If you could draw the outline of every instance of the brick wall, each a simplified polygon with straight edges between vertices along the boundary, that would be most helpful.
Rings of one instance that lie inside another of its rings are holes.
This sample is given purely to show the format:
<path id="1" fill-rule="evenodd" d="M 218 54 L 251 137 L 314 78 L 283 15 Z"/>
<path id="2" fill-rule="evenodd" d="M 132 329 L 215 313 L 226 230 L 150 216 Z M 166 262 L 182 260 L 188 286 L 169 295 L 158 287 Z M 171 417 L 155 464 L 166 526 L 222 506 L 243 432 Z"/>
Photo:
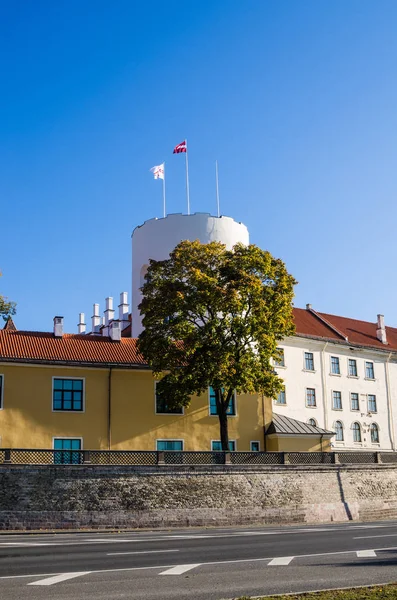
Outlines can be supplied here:
<path id="1" fill-rule="evenodd" d="M 0 529 L 157 527 L 215 525 L 305 523 L 375 519 L 397 517 L 397 467 L 392 465 L 308 466 L 212 467 L 174 467 L 50 466 L 0 466 Z"/>

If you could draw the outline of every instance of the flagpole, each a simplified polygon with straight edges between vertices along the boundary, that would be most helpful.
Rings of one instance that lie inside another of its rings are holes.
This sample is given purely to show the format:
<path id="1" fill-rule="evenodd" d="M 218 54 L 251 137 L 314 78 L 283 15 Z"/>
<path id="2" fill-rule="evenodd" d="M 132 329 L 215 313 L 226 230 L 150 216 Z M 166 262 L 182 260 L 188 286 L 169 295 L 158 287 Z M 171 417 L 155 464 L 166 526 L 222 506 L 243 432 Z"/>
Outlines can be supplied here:
<path id="1" fill-rule="evenodd" d="M 219 190 L 218 171 L 218 162 L 216 159 L 216 190 L 217 208 L 217 216 L 220 217 L 220 211 L 219 194 Z"/>
<path id="2" fill-rule="evenodd" d="M 166 215 L 166 202 L 165 183 L 165 161 L 163 164 L 163 176 L 164 174 L 163 181 L 163 216 L 165 219 Z"/>
<path id="3" fill-rule="evenodd" d="M 189 181 L 188 162 L 188 150 L 187 139 L 185 140 L 186 144 L 185 162 L 186 166 L 186 183 L 187 203 L 187 214 L 190 215 L 190 205 L 189 186 Z"/>

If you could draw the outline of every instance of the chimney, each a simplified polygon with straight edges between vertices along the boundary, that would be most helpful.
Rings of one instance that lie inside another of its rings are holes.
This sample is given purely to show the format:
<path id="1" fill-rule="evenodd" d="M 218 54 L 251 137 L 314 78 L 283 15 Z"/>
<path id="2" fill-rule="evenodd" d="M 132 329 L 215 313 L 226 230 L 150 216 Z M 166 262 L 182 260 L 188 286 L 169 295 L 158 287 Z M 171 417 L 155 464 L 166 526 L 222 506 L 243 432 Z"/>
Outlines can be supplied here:
<path id="1" fill-rule="evenodd" d="M 106 303 L 106 309 L 104 312 L 104 327 L 102 330 L 102 335 L 104 336 L 108 336 L 109 334 L 109 325 L 111 321 L 113 321 L 114 317 L 113 302 L 113 298 L 111 297 L 107 297 L 105 301 Z"/>
<path id="2" fill-rule="evenodd" d="M 377 339 L 386 345 L 387 344 L 386 327 L 385 329 L 384 315 L 378 314 L 377 317 L 377 329 L 376 331 Z"/>
<path id="3" fill-rule="evenodd" d="M 120 303 L 118 307 L 119 311 L 119 319 L 121 326 L 122 330 L 126 328 L 129 324 L 128 313 L 129 315 L 129 310 L 128 297 L 127 292 L 122 292 L 120 295 Z"/>
<path id="4" fill-rule="evenodd" d="M 310 304 L 306 304 L 306 310 L 312 310 L 312 305 Z"/>
<path id="5" fill-rule="evenodd" d="M 79 313 L 78 334 L 84 334 L 86 333 L 85 314 L 83 313 Z"/>
<path id="6" fill-rule="evenodd" d="M 101 324 L 101 318 L 99 314 L 99 304 L 94 304 L 93 306 L 92 327 L 92 333 L 99 333 L 99 329 Z"/>
<path id="7" fill-rule="evenodd" d="M 117 320 L 113 320 L 110 324 L 109 329 L 109 333 L 111 340 L 116 342 L 120 342 L 121 338 L 121 330 L 122 330 L 121 326 L 121 322 Z"/>
<path id="8" fill-rule="evenodd" d="M 53 331 L 55 339 L 56 338 L 62 338 L 63 336 L 63 317 L 61 316 L 55 316 L 54 319 L 54 327 Z"/>

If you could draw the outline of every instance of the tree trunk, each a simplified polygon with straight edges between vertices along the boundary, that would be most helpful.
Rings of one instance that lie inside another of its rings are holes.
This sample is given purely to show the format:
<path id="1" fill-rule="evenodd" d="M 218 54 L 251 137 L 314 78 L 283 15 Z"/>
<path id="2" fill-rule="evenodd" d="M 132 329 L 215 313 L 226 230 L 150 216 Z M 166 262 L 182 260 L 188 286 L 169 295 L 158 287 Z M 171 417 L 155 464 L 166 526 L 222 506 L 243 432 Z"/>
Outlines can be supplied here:
<path id="1" fill-rule="evenodd" d="M 219 421 L 220 429 L 220 438 L 222 451 L 229 451 L 228 425 L 228 421 L 227 414 L 228 404 L 223 401 L 222 395 L 223 395 L 221 390 L 214 390 L 215 392 L 216 402 Z"/>

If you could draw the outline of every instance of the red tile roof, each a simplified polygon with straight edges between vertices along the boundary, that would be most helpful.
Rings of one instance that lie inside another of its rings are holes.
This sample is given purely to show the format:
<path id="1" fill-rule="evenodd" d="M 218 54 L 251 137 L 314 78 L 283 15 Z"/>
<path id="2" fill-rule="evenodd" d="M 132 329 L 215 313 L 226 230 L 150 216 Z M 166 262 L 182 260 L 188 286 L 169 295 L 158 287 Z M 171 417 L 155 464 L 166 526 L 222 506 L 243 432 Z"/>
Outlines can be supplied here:
<path id="1" fill-rule="evenodd" d="M 0 360 L 26 362 L 59 363 L 73 365 L 83 365 L 104 366 L 115 365 L 128 368 L 145 366 L 145 362 L 137 349 L 137 340 L 127 337 L 122 337 L 121 341 L 116 342 L 107 337 L 96 335 L 65 334 L 62 338 L 55 338 L 51 332 L 41 332 L 19 331 L 6 328 L 0 331 Z M 388 343 L 384 345 L 376 337 L 377 324 L 363 321 L 316 312 L 312 310 L 294 308 L 294 317 L 297 336 L 326 340 L 338 343 L 368 347 L 381 350 L 397 352 L 397 328 L 386 327 L 387 339 Z"/>

